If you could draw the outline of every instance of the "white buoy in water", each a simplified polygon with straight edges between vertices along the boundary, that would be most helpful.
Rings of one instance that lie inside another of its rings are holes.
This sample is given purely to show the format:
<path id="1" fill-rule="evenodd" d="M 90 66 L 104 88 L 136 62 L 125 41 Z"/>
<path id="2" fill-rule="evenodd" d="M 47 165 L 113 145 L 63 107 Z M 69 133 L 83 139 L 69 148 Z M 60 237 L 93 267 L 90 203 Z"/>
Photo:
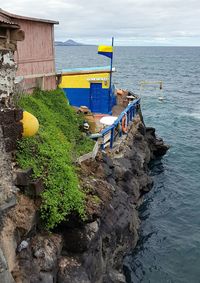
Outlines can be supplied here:
<path id="1" fill-rule="evenodd" d="M 165 99 L 163 96 L 158 97 L 159 100 L 162 101 Z"/>

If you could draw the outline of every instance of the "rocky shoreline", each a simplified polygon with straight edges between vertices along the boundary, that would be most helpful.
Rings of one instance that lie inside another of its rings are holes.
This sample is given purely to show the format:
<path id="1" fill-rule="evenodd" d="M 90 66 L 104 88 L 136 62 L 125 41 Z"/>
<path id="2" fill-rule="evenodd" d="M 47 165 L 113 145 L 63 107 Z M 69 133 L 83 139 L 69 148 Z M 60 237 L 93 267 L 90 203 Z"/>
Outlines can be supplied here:
<path id="1" fill-rule="evenodd" d="M 18 194 L 18 204 L 12 208 L 4 219 L 0 239 L 3 244 L 3 251 L 8 263 L 7 269 L 11 272 L 15 281 L 10 280 L 5 282 L 28 283 L 51 283 L 55 282 L 62 283 L 115 283 L 126 282 L 122 269 L 123 256 L 137 245 L 138 237 L 138 230 L 140 223 L 137 210 L 142 201 L 143 195 L 151 189 L 153 182 L 149 175 L 148 163 L 153 159 L 166 153 L 168 146 L 164 144 L 162 140 L 156 137 L 154 128 L 146 128 L 137 116 L 126 138 L 110 152 L 103 152 L 98 155 L 95 161 L 83 163 L 79 169 L 81 184 L 87 194 L 87 221 L 82 224 L 74 214 L 69 221 L 60 225 L 52 234 L 42 233 L 38 228 L 37 203 L 22 194 Z M 25 245 L 19 248 L 19 244 L 24 241 Z M 9 245 L 5 245 L 9 238 Z"/>

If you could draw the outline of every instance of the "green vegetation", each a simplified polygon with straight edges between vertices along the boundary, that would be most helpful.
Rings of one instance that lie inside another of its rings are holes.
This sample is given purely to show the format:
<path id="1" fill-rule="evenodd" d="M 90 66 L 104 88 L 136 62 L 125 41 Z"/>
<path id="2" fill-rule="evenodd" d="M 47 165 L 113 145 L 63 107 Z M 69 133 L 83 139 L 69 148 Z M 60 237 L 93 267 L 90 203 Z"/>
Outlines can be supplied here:
<path id="1" fill-rule="evenodd" d="M 84 194 L 80 189 L 79 182 L 74 162 L 77 157 L 89 151 L 93 148 L 93 142 L 83 134 L 80 130 L 83 120 L 80 116 L 76 114 L 72 107 L 69 106 L 65 97 L 61 90 L 51 91 L 45 91 L 37 90 L 34 95 L 21 97 L 18 103 L 20 107 L 36 116 L 38 118 L 40 125 L 39 133 L 33 137 L 29 138 L 24 138 L 19 141 L 17 156 L 17 161 L 21 168 L 25 169 L 29 167 L 33 167 L 34 179 L 41 178 L 45 185 L 46 189 L 42 194 L 41 217 L 47 229 L 51 229 L 66 218 L 71 212 L 76 212 L 83 218 L 85 217 L 84 210 Z"/>

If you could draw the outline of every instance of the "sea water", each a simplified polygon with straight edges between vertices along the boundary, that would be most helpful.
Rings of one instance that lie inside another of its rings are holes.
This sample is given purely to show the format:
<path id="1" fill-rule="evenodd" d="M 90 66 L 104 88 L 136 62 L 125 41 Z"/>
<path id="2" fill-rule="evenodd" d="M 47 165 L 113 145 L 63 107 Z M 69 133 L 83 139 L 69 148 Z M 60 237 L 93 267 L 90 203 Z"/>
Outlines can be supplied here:
<path id="1" fill-rule="evenodd" d="M 113 80 L 117 88 L 125 88 L 141 95 L 142 103 L 142 108 L 146 126 L 152 126 L 156 128 L 157 135 L 163 138 L 165 142 L 171 146 L 167 154 L 162 158 L 150 163 L 151 174 L 154 180 L 154 185 L 150 193 L 145 196 L 144 201 L 139 210 L 141 220 L 140 239 L 135 250 L 124 258 L 124 270 L 128 283 L 146 282 L 157 283 L 173 282 L 178 283 L 200 283 L 200 47 L 116 47 L 114 54 L 114 65 L 117 71 L 113 76 Z M 79 47 L 56 47 L 56 69 L 79 67 L 87 67 L 109 65 L 109 59 L 96 54 L 96 46 L 83 46 Z M 159 85 L 146 85 L 140 88 L 140 81 L 163 81 L 163 90 L 159 90 Z M 165 98 L 161 101 L 159 97 Z"/>

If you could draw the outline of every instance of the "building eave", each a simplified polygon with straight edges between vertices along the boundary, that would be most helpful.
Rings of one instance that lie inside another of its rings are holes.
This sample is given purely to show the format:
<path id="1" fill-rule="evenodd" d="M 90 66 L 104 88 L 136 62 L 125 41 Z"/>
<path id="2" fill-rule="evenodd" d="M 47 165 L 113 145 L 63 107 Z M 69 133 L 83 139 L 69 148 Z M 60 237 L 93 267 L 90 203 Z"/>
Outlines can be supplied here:
<path id="1" fill-rule="evenodd" d="M 12 19 L 18 19 L 32 21 L 45 23 L 50 24 L 59 24 L 59 22 L 57 21 L 45 19 L 36 18 L 24 16 L 13 14 L 3 10 L 3 9 L 0 8 L 0 13 L 2 13 L 2 14 L 7 16 Z"/>
<path id="2" fill-rule="evenodd" d="M 0 27 L 14 29 L 19 29 L 20 28 L 19 25 L 15 24 L 11 24 L 4 22 L 0 20 Z"/>

